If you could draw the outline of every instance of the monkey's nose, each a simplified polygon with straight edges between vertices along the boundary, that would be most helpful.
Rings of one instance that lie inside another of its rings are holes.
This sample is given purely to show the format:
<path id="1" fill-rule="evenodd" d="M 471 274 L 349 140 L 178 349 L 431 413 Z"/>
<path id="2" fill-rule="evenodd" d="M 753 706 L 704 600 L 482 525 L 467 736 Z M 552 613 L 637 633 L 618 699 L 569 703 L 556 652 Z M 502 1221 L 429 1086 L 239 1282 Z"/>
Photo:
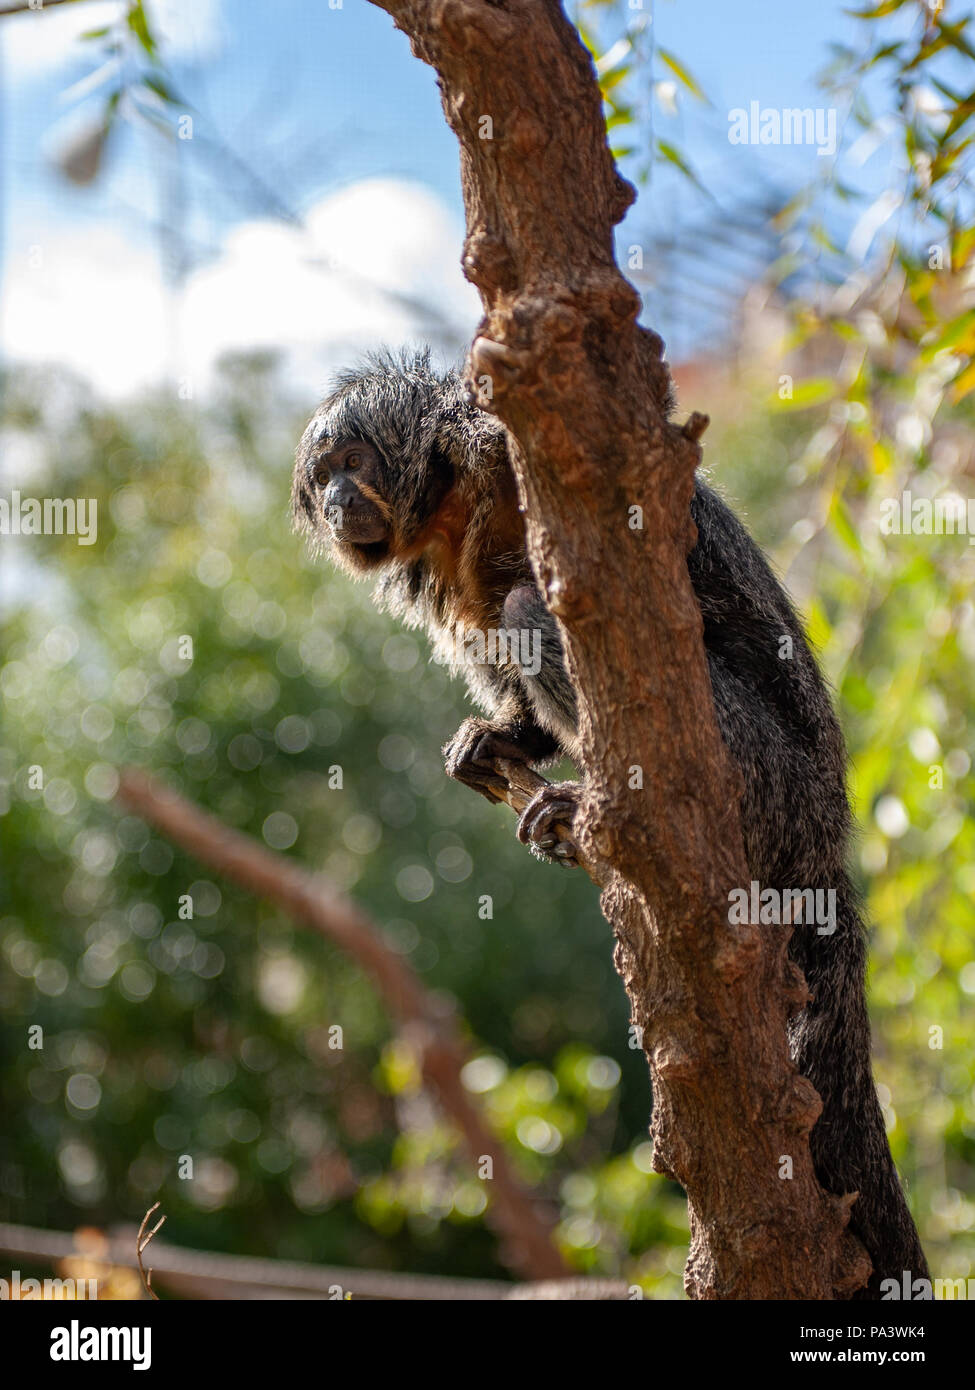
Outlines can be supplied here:
<path id="1" fill-rule="evenodd" d="M 349 479 L 340 478 L 333 480 L 328 489 L 326 496 L 326 507 L 338 506 L 350 510 L 362 503 L 361 496 L 355 484 Z"/>

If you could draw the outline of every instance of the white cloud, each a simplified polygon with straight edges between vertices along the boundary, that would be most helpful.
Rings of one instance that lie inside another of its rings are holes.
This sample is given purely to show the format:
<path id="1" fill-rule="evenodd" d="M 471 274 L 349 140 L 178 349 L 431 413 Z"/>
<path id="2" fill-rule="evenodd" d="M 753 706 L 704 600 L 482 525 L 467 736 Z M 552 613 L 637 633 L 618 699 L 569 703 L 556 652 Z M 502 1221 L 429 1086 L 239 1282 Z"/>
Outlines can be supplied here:
<path id="1" fill-rule="evenodd" d="M 266 221 L 242 224 L 229 235 L 219 259 L 189 277 L 178 303 L 168 298 L 154 250 L 149 244 L 132 245 L 112 225 L 53 233 L 38 250 L 12 240 L 0 305 L 0 328 L 7 360 L 63 362 L 89 379 L 97 391 L 116 397 L 162 379 L 168 367 L 174 377 L 189 377 L 197 394 L 205 392 L 215 359 L 223 352 L 272 347 L 285 353 L 290 379 L 298 390 L 317 393 L 331 369 L 366 347 L 427 337 L 432 323 L 416 305 L 426 305 L 461 338 L 475 326 L 480 303 L 459 269 L 462 229 L 429 190 L 393 179 L 370 179 L 329 196 L 310 210 L 304 232 Z"/>
<path id="2" fill-rule="evenodd" d="M 5 77 L 8 81 L 23 81 L 60 68 L 74 52 L 78 36 L 87 30 L 111 23 L 120 13 L 118 0 L 96 0 L 88 4 L 60 6 L 49 10 L 30 11 L 0 18 L 0 57 L 3 61 Z"/>
<path id="3" fill-rule="evenodd" d="M 8 361 L 52 362 L 70 366 L 107 394 L 119 395 L 162 375 L 167 324 L 163 288 L 156 259 L 147 248 L 133 247 L 115 228 L 57 232 L 29 244 L 13 244 L 9 247 L 0 307 L 0 335 Z"/>

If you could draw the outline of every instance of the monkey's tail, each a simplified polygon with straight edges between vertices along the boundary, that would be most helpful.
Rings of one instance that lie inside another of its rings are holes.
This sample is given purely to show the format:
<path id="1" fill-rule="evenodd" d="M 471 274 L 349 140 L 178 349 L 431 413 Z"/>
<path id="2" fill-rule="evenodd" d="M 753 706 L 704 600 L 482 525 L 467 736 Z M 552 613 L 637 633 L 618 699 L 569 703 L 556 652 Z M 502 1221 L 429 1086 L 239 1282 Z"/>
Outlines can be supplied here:
<path id="1" fill-rule="evenodd" d="M 814 997 L 794 1023 L 792 1034 L 793 1055 L 801 1073 L 810 1079 L 823 1100 L 823 1111 L 811 1134 L 812 1157 L 821 1184 L 833 1194 L 860 1193 L 851 1210 L 850 1228 L 859 1236 L 874 1264 L 869 1283 L 854 1295 L 854 1299 L 880 1299 L 882 1281 L 894 1278 L 901 1289 L 906 1271 L 910 1279 L 929 1278 L 927 1263 L 893 1162 L 870 1065 L 870 1027 L 865 998 L 866 935 L 853 887 L 846 883 L 837 895 L 836 932 L 804 940 L 796 953 Z M 816 933 L 815 926 L 796 926 L 796 933 Z"/>

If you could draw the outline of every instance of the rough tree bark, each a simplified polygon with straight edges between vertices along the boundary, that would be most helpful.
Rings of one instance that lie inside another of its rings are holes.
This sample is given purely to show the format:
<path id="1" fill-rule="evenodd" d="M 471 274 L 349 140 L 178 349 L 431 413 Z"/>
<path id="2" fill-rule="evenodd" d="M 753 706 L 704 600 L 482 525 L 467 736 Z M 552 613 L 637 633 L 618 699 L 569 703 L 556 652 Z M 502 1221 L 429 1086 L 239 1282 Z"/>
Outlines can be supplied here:
<path id="1" fill-rule="evenodd" d="M 414 53 L 437 70 L 446 118 L 459 140 L 467 229 L 462 266 L 481 294 L 484 315 L 468 361 L 468 377 L 481 405 L 498 413 L 517 441 L 515 465 L 535 573 L 564 630 L 569 663 L 581 703 L 581 732 L 588 785 L 577 837 L 589 872 L 602 888 L 602 907 L 617 936 L 615 963 L 627 989 L 653 1077 L 655 1167 L 679 1180 L 688 1194 L 692 1237 L 684 1284 L 692 1297 L 716 1299 L 827 1299 L 846 1296 L 864 1280 L 870 1263 L 847 1227 L 851 1199 L 824 1194 L 814 1176 L 807 1137 L 821 1109 L 818 1095 L 789 1060 L 785 1021 L 807 998 L 803 981 L 786 957 L 786 934 L 728 925 L 728 891 L 749 881 L 739 822 L 740 778 L 717 733 L 697 605 L 685 562 L 695 536 L 689 508 L 704 416 L 680 429 L 666 420 L 667 375 L 660 338 L 636 324 L 641 299 L 615 266 L 612 231 L 635 195 L 613 167 L 592 63 L 556 0 L 374 0 L 410 36 Z M 783 1155 L 792 1159 L 792 1180 L 779 1178 Z"/>

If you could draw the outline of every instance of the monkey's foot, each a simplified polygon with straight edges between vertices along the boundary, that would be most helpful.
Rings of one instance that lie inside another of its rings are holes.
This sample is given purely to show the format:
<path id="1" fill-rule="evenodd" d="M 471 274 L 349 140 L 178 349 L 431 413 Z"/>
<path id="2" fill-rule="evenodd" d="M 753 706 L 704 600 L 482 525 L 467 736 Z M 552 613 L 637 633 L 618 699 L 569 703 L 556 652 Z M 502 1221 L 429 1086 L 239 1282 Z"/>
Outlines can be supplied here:
<path id="1" fill-rule="evenodd" d="M 527 844 L 536 857 L 568 867 L 578 867 L 576 846 L 571 836 L 574 820 L 578 810 L 580 797 L 584 789 L 582 783 L 565 782 L 547 784 L 533 797 L 520 816 L 516 832 L 520 842 Z"/>

